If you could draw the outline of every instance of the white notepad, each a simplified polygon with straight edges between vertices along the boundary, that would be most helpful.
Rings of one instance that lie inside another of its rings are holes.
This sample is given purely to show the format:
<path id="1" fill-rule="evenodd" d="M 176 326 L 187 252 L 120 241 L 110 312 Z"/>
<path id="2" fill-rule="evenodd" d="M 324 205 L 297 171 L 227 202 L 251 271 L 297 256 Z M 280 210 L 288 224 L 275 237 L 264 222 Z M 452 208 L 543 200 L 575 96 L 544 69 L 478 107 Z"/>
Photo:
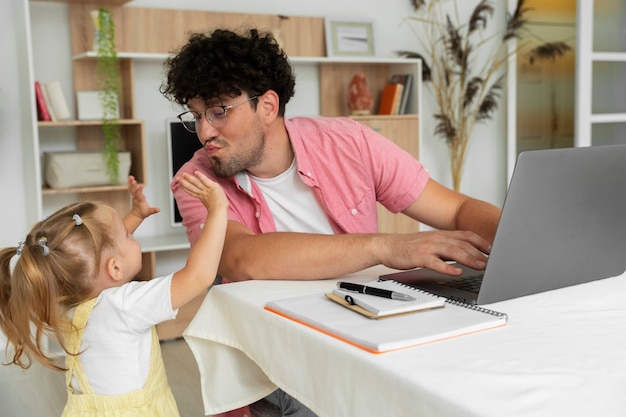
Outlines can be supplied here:
<path id="1" fill-rule="evenodd" d="M 409 295 L 416 299 L 412 301 L 405 301 L 354 292 L 339 288 L 333 289 L 333 294 L 337 295 L 339 300 L 356 305 L 371 313 L 371 317 L 378 318 L 393 315 L 441 307 L 445 305 L 445 297 L 437 296 L 417 289 L 393 280 L 381 281 L 375 281 L 364 283 L 365 286 L 392 291 Z M 337 299 L 331 298 L 335 302 Z"/>
<path id="2" fill-rule="evenodd" d="M 382 353 L 415 346 L 490 329 L 505 325 L 507 321 L 506 314 L 480 307 L 447 300 L 444 308 L 437 308 L 412 314 L 402 314 L 379 320 L 373 320 L 350 310 L 331 300 L 323 294 L 313 294 L 270 301 L 266 304 L 265 309 L 367 351 L 374 353 Z"/>

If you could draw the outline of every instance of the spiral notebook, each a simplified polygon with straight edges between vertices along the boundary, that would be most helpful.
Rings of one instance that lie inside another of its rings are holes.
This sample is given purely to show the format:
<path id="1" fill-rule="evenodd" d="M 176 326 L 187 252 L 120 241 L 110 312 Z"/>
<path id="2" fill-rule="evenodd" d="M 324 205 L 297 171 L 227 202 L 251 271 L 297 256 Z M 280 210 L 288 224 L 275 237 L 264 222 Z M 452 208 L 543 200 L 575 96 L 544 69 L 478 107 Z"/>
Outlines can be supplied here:
<path id="1" fill-rule="evenodd" d="M 444 308 L 436 308 L 416 313 L 395 315 L 381 320 L 373 320 L 361 314 L 356 313 L 329 299 L 325 294 L 318 293 L 309 295 L 279 299 L 268 302 L 264 309 L 372 353 L 384 353 L 470 334 L 506 325 L 507 315 L 493 310 L 452 300 L 446 300 Z"/>

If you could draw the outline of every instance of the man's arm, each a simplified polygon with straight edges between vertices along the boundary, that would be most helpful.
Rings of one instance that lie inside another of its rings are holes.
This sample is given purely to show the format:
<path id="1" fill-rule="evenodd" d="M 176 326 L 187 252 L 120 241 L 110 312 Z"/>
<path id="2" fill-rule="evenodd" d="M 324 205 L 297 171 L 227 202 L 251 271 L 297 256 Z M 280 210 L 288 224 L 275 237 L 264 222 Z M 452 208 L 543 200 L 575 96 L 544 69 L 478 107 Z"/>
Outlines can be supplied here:
<path id="1" fill-rule="evenodd" d="M 440 184 L 430 178 L 424 189 L 416 201 L 402 213 L 432 227 L 442 230 L 463 230 L 475 232 L 492 244 L 500 216 L 501 210 L 497 207 L 484 201 L 478 200 L 456 192 Z"/>
<path id="2" fill-rule="evenodd" d="M 500 214 L 500 209 L 487 203 L 456 193 L 430 180 L 422 194 L 404 213 L 424 223 L 443 230 L 402 234 L 357 234 L 323 235 L 283 232 L 254 234 L 244 226 L 234 221 L 229 222 L 219 273 L 225 277 L 235 281 L 251 279 L 317 279 L 332 278 L 380 264 L 399 269 L 425 267 L 447 274 L 458 275 L 461 271 L 445 262 L 453 260 L 476 269 L 484 269 Z"/>

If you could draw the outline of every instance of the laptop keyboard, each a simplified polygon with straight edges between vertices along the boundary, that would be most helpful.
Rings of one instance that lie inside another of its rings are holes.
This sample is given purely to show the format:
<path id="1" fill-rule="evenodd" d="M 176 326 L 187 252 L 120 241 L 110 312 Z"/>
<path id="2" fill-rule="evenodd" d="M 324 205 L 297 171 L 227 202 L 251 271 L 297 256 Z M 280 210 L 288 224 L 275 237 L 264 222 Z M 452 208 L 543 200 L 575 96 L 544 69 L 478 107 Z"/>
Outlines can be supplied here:
<path id="1" fill-rule="evenodd" d="M 484 273 L 471 276 L 445 281 L 445 285 L 451 287 L 471 292 L 478 293 L 479 289 L 480 289 Z"/>

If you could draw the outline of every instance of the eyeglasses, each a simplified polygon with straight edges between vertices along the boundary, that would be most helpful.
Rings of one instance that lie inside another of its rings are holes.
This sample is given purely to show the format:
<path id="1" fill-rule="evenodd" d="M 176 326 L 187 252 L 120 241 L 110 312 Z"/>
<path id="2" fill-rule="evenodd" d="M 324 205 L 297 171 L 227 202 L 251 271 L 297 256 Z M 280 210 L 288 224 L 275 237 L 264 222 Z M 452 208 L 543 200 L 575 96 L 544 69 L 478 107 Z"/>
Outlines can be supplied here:
<path id="1" fill-rule="evenodd" d="M 188 111 L 182 113 L 177 116 L 182 123 L 186 130 L 193 133 L 197 133 L 197 128 L 201 123 L 203 114 L 207 121 L 215 128 L 220 128 L 225 126 L 227 119 L 227 114 L 230 109 L 260 97 L 257 95 L 237 103 L 224 106 L 222 105 L 209 107 L 202 112 Z"/>

